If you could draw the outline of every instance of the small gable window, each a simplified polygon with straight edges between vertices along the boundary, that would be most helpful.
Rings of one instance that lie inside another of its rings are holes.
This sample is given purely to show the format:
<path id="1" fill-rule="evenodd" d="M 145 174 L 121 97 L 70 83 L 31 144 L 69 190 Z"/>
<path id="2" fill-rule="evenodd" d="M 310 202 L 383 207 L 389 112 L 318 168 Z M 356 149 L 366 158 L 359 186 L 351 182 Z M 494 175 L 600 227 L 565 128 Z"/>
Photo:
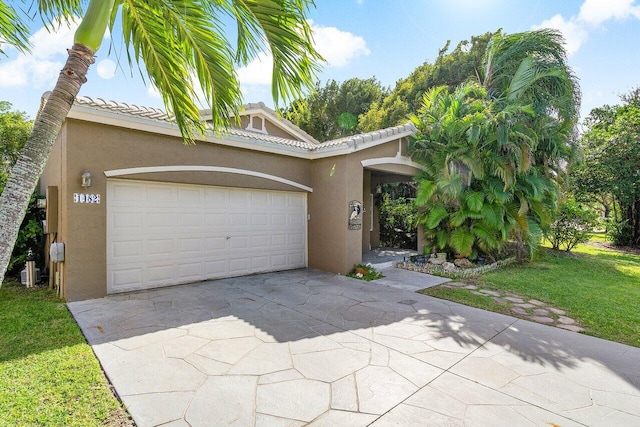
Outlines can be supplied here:
<path id="1" fill-rule="evenodd" d="M 246 129 L 263 133 L 267 133 L 265 121 L 263 117 L 255 115 L 251 115 L 250 118 L 249 122 Z"/>

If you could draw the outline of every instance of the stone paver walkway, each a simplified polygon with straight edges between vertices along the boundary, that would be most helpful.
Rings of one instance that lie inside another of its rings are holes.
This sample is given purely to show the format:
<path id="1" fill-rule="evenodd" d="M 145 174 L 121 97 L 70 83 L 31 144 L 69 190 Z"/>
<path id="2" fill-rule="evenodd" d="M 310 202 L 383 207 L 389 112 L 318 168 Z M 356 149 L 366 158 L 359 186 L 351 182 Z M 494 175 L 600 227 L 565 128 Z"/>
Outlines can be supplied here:
<path id="1" fill-rule="evenodd" d="M 575 332 L 581 332 L 586 330 L 586 328 L 567 315 L 565 311 L 550 305 L 544 302 L 511 292 L 506 292 L 488 289 L 483 289 L 472 283 L 453 281 L 441 285 L 442 287 L 451 288 L 461 288 L 468 289 L 473 294 L 491 297 L 497 303 L 508 307 L 514 316 L 535 322 L 549 325 Z"/>
<path id="2" fill-rule="evenodd" d="M 553 425 L 562 426 L 640 426 L 640 349 L 428 297 L 396 286 L 377 285 L 309 269 L 229 279 L 146 291 L 68 304 L 113 384 L 138 426 L 480 426 Z M 419 276 L 403 275 L 408 287 Z"/>

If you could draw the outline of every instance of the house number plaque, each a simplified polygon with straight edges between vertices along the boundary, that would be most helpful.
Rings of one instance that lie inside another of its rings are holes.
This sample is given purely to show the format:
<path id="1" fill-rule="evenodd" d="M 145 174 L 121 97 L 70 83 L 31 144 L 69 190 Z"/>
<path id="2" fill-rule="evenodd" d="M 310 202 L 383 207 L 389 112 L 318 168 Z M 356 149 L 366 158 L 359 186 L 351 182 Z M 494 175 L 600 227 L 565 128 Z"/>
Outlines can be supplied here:
<path id="1" fill-rule="evenodd" d="M 100 204 L 100 200 L 101 198 L 100 194 L 92 194 L 78 193 L 74 193 L 73 195 L 74 203 L 89 204 Z"/>
<path id="2" fill-rule="evenodd" d="M 361 229 L 362 225 L 362 218 L 363 210 L 362 203 L 358 201 L 354 200 L 349 203 L 349 209 L 348 230 L 357 230 Z"/>

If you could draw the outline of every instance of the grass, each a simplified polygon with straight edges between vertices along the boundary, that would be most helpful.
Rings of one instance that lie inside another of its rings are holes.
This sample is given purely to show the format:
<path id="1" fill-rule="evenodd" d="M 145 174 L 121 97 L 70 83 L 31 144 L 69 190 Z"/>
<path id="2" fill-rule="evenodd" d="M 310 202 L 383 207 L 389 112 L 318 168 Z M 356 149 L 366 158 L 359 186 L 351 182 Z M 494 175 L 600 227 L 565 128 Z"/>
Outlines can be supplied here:
<path id="1" fill-rule="evenodd" d="M 638 347 L 640 347 L 640 268 L 640 255 L 619 252 L 588 245 L 580 245 L 570 253 L 554 251 L 544 247 L 535 262 L 527 264 L 518 264 L 484 274 L 475 280 L 482 288 L 513 292 L 545 302 L 566 311 L 568 316 L 573 318 L 588 329 L 588 334 Z M 464 289 L 445 289 L 436 287 L 425 290 L 426 294 L 493 311 L 501 311 L 490 298 L 477 297 Z"/>
<path id="2" fill-rule="evenodd" d="M 53 292 L 42 288 L 27 289 L 19 284 L 5 283 L 0 290 L 0 426 L 120 426 L 132 424 L 120 403 L 112 393 L 97 360 L 63 301 L 57 298 Z"/>

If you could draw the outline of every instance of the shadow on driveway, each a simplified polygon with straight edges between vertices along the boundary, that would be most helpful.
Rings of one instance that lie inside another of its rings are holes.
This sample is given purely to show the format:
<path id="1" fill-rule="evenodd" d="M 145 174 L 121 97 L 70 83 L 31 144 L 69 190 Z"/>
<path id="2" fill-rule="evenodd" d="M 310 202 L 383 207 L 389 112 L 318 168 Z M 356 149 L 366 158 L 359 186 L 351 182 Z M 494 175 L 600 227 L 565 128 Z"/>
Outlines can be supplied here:
<path id="1" fill-rule="evenodd" d="M 559 425 L 640 424 L 640 349 L 566 331 L 425 296 L 412 291 L 310 270 L 300 270 L 227 279 L 120 295 L 68 304 L 113 384 L 139 425 L 188 422 L 192 425 L 226 425 L 234 420 L 240 425 L 392 425 L 491 424 L 554 423 Z"/>

